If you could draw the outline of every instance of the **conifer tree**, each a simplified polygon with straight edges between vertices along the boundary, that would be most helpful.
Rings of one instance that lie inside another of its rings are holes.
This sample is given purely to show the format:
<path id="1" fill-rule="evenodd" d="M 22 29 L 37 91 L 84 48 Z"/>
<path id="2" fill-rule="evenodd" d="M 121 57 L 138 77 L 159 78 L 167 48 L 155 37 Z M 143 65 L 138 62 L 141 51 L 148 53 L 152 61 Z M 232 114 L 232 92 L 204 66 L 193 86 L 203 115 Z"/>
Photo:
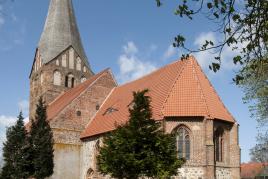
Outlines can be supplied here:
<path id="1" fill-rule="evenodd" d="M 31 151 L 32 157 L 31 155 L 32 160 L 33 174 L 32 176 L 37 179 L 43 179 L 52 175 L 54 166 L 53 159 L 54 155 L 53 154 L 54 150 L 53 149 L 53 136 L 52 131 L 49 124 L 47 120 L 46 107 L 46 106 L 42 98 L 40 98 L 37 105 L 36 110 L 35 119 L 31 119 L 31 128 L 29 136 L 29 142 L 31 146 Z"/>
<path id="2" fill-rule="evenodd" d="M 8 128 L 6 134 L 7 140 L 4 144 L 3 151 L 4 162 L 5 162 L 3 167 L 2 170 L 1 178 L 4 179 L 23 179 L 28 177 L 29 176 L 29 172 L 27 170 L 27 165 L 30 163 L 24 155 L 26 143 L 26 130 L 25 130 L 22 112 L 19 113 L 18 119 L 15 125 Z"/>
<path id="3" fill-rule="evenodd" d="M 133 95 L 134 96 L 133 105 L 129 110 L 130 118 L 127 124 L 120 126 L 114 131 L 104 137 L 103 145 L 100 149 L 100 153 L 98 157 L 98 163 L 100 172 L 104 174 L 108 174 L 113 177 L 121 179 L 123 178 L 132 179 L 136 179 L 140 177 L 161 178 L 169 178 L 173 175 L 177 175 L 177 170 L 183 163 L 183 161 L 177 158 L 176 152 L 175 137 L 171 134 L 165 134 L 161 128 L 161 124 L 152 119 L 152 115 L 150 105 L 150 97 L 145 95 L 148 90 L 145 90 L 140 92 L 134 92 Z"/>

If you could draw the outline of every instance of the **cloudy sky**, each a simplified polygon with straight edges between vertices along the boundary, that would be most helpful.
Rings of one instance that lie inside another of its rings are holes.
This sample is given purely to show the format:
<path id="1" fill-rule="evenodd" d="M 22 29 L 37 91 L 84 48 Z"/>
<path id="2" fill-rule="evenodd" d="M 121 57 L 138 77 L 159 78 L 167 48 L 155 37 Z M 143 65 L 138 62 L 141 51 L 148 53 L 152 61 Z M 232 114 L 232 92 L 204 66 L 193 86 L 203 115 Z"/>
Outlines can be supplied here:
<path id="1" fill-rule="evenodd" d="M 164 1 L 165 3 L 161 8 L 157 8 L 154 0 L 139 0 L 131 1 L 119 0 L 115 1 L 99 0 L 73 0 L 79 27 L 83 43 L 90 63 L 94 72 L 98 72 L 105 68 L 110 67 L 119 83 L 123 83 L 138 78 L 152 71 L 177 59 L 183 52 L 172 47 L 173 38 L 180 33 L 187 37 L 188 45 L 192 48 L 197 48 L 202 44 L 205 39 L 216 41 L 220 41 L 220 36 L 215 33 L 215 27 L 200 16 L 192 21 L 180 19 L 173 15 L 174 9 L 177 1 Z M 10 2 L 0 5 L 0 45 L 0 113 L 0 143 L 5 139 L 5 127 L 13 124 L 20 110 L 24 112 L 26 119 L 28 115 L 29 81 L 29 75 L 36 47 L 38 43 L 43 27 L 48 8 L 49 0 L 26 0 L 28 1 L 15 0 L 14 2 Z M 256 127 L 256 122 L 251 118 L 246 105 L 242 103 L 243 92 L 232 83 L 233 73 L 239 69 L 232 64 L 231 58 L 234 53 L 229 49 L 224 49 L 223 54 L 224 60 L 220 72 L 215 74 L 208 70 L 208 65 L 213 58 L 213 54 L 206 52 L 194 54 L 201 66 L 208 76 L 222 100 L 236 119 L 240 125 L 240 143 L 242 155 L 242 162 L 246 162 L 250 159 L 249 154 L 249 149 L 255 145 Z"/>

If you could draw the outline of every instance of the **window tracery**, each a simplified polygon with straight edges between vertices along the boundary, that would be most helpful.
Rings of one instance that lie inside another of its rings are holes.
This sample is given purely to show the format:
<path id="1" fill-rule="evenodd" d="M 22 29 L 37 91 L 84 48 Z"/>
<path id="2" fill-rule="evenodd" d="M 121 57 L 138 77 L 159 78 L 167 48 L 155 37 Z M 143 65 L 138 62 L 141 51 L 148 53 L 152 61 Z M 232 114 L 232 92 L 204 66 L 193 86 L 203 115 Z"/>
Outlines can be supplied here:
<path id="1" fill-rule="evenodd" d="M 176 142 L 178 154 L 179 159 L 180 158 L 184 158 L 188 160 L 190 159 L 190 154 L 191 156 L 190 151 L 191 143 L 189 130 L 186 127 L 182 126 L 178 128 L 176 134 Z"/>
<path id="2" fill-rule="evenodd" d="M 224 135 L 224 131 L 221 127 L 217 129 L 214 134 L 214 138 L 215 154 L 215 158 L 217 162 L 222 162 L 223 160 L 223 156 L 224 142 L 223 133 Z"/>

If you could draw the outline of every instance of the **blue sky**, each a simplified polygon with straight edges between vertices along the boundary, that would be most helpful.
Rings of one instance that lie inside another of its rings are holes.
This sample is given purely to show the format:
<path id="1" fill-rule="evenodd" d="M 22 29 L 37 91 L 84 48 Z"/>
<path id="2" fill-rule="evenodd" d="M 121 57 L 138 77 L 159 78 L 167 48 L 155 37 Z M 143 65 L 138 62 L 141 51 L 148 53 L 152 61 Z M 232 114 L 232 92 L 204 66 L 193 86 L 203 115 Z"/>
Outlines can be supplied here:
<path id="1" fill-rule="evenodd" d="M 131 1 L 119 0 L 115 1 L 99 0 L 73 0 L 78 24 L 84 47 L 93 71 L 98 72 L 105 68 L 110 67 L 118 81 L 122 83 L 136 78 L 173 61 L 179 58 L 182 53 L 179 49 L 175 49 L 170 46 L 175 36 L 180 33 L 187 37 L 188 45 L 193 48 L 197 48 L 205 39 L 220 40 L 220 36 L 214 32 L 215 27 L 200 16 L 192 21 L 185 19 L 181 19 L 173 15 L 174 9 L 177 1 L 173 0 L 165 3 L 161 8 L 157 8 L 154 0 L 139 0 Z M 16 0 L 12 3 L 6 3 L 0 6 L 4 13 L 0 15 L 0 79 L 1 83 L 0 104 L 0 137 L 3 141 L 6 126 L 12 124 L 20 109 L 24 111 L 26 118 L 28 114 L 29 82 L 29 75 L 34 55 L 44 24 L 49 2 L 48 0 L 32 0 L 22 1 Z M 206 52 L 204 53 L 194 54 L 211 81 L 222 100 L 240 125 L 240 136 L 241 156 L 242 162 L 249 161 L 249 149 L 255 145 L 256 127 L 256 122 L 250 118 L 250 114 L 247 107 L 242 101 L 243 94 L 241 90 L 232 83 L 233 73 L 239 69 L 232 64 L 231 58 L 234 53 L 229 49 L 225 49 L 223 53 L 224 60 L 221 71 L 215 74 L 208 70 L 208 64 L 213 58 L 213 54 Z"/>

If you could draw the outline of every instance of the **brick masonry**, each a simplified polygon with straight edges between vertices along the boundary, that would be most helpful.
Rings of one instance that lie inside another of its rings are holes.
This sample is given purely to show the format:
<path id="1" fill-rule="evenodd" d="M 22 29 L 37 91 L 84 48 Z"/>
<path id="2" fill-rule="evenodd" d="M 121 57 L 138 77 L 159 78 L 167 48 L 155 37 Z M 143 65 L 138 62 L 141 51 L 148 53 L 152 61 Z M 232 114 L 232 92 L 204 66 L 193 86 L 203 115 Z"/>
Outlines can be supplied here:
<path id="1" fill-rule="evenodd" d="M 30 77 L 30 118 L 34 118 L 35 106 L 37 103 L 39 97 L 42 96 L 48 105 L 51 102 L 62 93 L 68 90 L 69 88 L 65 86 L 65 76 L 69 74 L 73 74 L 75 79 L 75 85 L 81 83 L 81 77 L 88 78 L 94 74 L 90 71 L 84 63 L 82 59 L 81 66 L 82 66 L 81 70 L 73 69 L 69 69 L 69 60 L 70 56 L 69 54 L 73 49 L 71 46 L 64 51 L 47 64 L 42 64 L 41 57 L 37 49 Z M 61 85 L 53 85 L 53 75 L 56 70 L 61 73 Z M 78 54 L 74 51 L 74 66 L 76 67 L 77 63 Z M 64 57 L 66 57 L 66 67 L 62 64 Z"/>
<path id="2" fill-rule="evenodd" d="M 81 169 L 81 156 L 82 143 L 80 139 L 80 135 L 97 111 L 98 110 L 97 106 L 101 105 L 112 89 L 117 85 L 113 78 L 112 74 L 109 72 L 100 76 L 97 80 L 61 111 L 49 122 L 53 131 L 54 145 L 54 173 L 51 179 L 58 179 L 62 178 L 67 179 L 77 179 L 80 177 Z M 74 53 L 74 66 L 69 69 L 69 63 L 70 51 L 74 51 L 71 46 L 48 64 L 41 64 L 40 57 L 37 52 L 30 79 L 30 115 L 32 119 L 34 117 L 35 107 L 39 97 L 42 96 L 48 105 L 60 95 L 70 88 L 65 87 L 65 76 L 71 73 L 75 79 L 75 85 L 81 83 L 81 77 L 89 78 L 93 75 L 91 72 L 82 61 L 81 70 L 76 70 L 76 60 L 78 56 L 77 53 Z M 61 81 L 60 85 L 56 85 L 53 83 L 54 73 L 57 69 L 61 74 Z M 61 63 L 63 58 L 66 60 L 66 65 Z"/>
<path id="3" fill-rule="evenodd" d="M 97 106 L 101 105 L 113 88 L 117 85 L 111 73 L 106 73 L 101 76 L 90 86 L 53 118 L 50 122 L 53 132 L 55 153 L 55 163 L 54 174 L 50 179 L 62 178 L 66 179 L 102 178 L 109 178 L 109 176 L 102 176 L 97 172 L 96 161 L 96 156 L 98 153 L 96 150 L 96 145 L 102 138 L 94 138 L 83 141 L 80 140 L 80 135 L 97 111 Z M 166 118 L 163 123 L 163 127 L 167 133 L 175 132 L 178 127 L 183 126 L 189 129 L 190 133 L 190 150 L 191 154 L 189 159 L 182 168 L 178 170 L 178 175 L 172 178 L 183 178 L 212 179 L 216 178 L 223 179 L 227 178 L 236 179 L 240 178 L 240 149 L 238 143 L 238 125 L 218 120 L 214 120 L 201 117 L 175 117 L 171 118 Z M 33 117 L 36 102 L 41 94 L 48 104 L 58 98 L 56 97 L 70 88 L 64 87 L 64 77 L 70 73 L 74 74 L 75 84 L 79 84 L 82 76 L 88 78 L 93 75 L 88 68 L 86 71 L 69 68 L 68 63 L 69 53 L 72 47 L 70 47 L 48 64 L 42 65 L 38 68 L 33 69 L 31 76 L 30 107 L 30 116 Z M 214 133 L 219 126 L 224 129 L 223 162 L 215 162 Z M 53 74 L 56 69 L 61 73 L 61 85 L 53 85 Z M 62 57 L 67 58 L 66 67 L 62 65 Z M 38 54 L 36 56 L 35 64 L 40 64 Z M 75 60 L 78 55 L 74 52 Z M 74 66 L 76 65 L 76 61 L 74 61 Z M 71 166 L 72 170 L 69 170 Z"/>
<path id="4" fill-rule="evenodd" d="M 216 179 L 240 179 L 240 158 L 240 149 L 238 145 L 237 135 L 238 125 L 199 117 L 192 118 L 178 117 L 174 118 L 167 118 L 163 124 L 166 132 L 169 133 L 176 131 L 177 127 L 183 126 L 188 128 L 190 132 L 191 147 L 190 148 L 191 154 L 190 159 L 185 163 L 183 167 L 178 170 L 178 175 L 171 178 L 178 179 Z M 89 138 L 83 141 L 82 154 L 82 166 L 80 178 L 83 179 L 88 178 L 92 178 L 94 172 L 94 176 L 99 176 L 96 178 L 110 178 L 107 176 L 102 176 L 97 174 L 96 165 L 96 144 L 98 140 L 101 140 L 101 137 L 96 137 L 92 138 Z M 216 162 L 214 159 L 214 143 L 213 138 L 214 132 L 218 127 L 222 127 L 224 130 L 223 162 Z M 91 170 L 95 171 L 89 174 L 88 171 L 93 171 Z"/>

